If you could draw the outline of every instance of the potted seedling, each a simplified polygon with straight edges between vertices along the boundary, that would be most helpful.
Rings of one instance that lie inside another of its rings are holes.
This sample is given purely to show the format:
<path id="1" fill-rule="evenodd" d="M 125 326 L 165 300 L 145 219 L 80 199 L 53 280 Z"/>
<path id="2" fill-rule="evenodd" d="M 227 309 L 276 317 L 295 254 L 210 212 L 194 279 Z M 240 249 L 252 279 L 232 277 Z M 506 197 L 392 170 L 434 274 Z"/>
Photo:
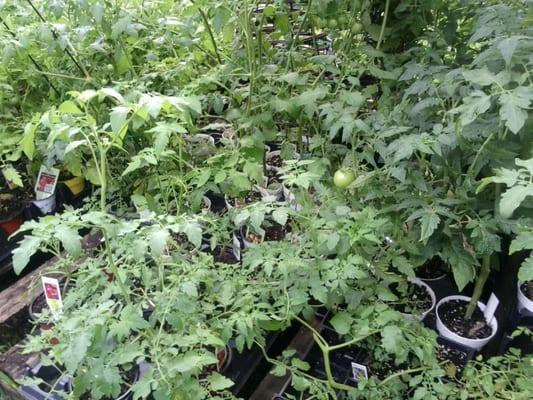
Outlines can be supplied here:
<path id="1" fill-rule="evenodd" d="M 262 200 L 263 198 L 262 194 L 257 190 L 252 190 L 247 194 L 240 197 L 233 197 L 225 196 L 225 203 L 228 210 L 236 208 L 238 209 Z"/>
<path id="2" fill-rule="evenodd" d="M 449 269 L 444 261 L 438 256 L 434 256 L 434 257 L 427 261 L 416 269 L 416 274 L 419 279 L 426 283 L 431 285 L 439 282 L 446 278 L 447 274 L 449 273 Z"/>
<path id="3" fill-rule="evenodd" d="M 476 281 L 472 297 L 460 296 L 450 296 L 440 300 L 436 307 L 437 323 L 437 329 L 444 337 L 479 350 L 494 337 L 498 328 L 497 320 L 493 316 L 495 311 L 479 301 L 491 269 L 491 254 L 486 252 L 482 256 L 482 260 Z M 484 178 L 478 188 L 477 193 L 482 192 L 490 183 L 496 183 L 493 210 L 495 217 L 510 218 L 520 205 L 528 196 L 532 187 L 531 180 L 533 173 L 531 166 L 531 160 L 523 160 L 515 159 L 516 171 L 503 168 L 495 170 L 496 176 Z M 515 244 L 511 251 L 528 248 L 528 245 Z M 508 186 L 505 192 L 501 193 L 501 184 Z M 509 196 L 517 196 L 517 201 L 509 201 Z"/>
<path id="4" fill-rule="evenodd" d="M 259 231 L 255 230 L 251 227 L 246 226 L 241 228 L 240 232 L 241 238 L 243 242 L 245 248 L 264 242 L 275 241 L 280 241 L 284 239 L 289 231 L 289 226 L 284 226 L 274 221 L 265 221 L 264 228 Z"/>
<path id="5" fill-rule="evenodd" d="M 65 371 L 55 365 L 44 365 L 40 363 L 27 371 L 26 377 L 22 380 L 22 384 L 17 390 L 25 399 L 40 400 L 50 399 L 51 400 L 63 400 L 67 394 L 71 390 L 70 385 L 70 378 L 66 376 Z"/>
<path id="6" fill-rule="evenodd" d="M 528 313 L 533 315 L 533 281 L 529 280 L 531 281 L 521 282 L 519 281 L 517 285 L 517 289 L 518 309 L 519 313 L 524 314 Z"/>
<path id="7" fill-rule="evenodd" d="M 469 312 L 469 307 L 473 298 L 460 295 L 454 295 L 443 298 L 436 305 L 437 327 L 438 332 L 444 337 L 453 341 L 478 350 L 482 349 L 497 333 L 498 323 L 494 316 L 489 321 L 483 312 L 486 310 L 486 305 L 480 302 L 475 303 L 476 306 L 471 314 Z"/>
<path id="8" fill-rule="evenodd" d="M 400 298 L 398 302 L 392 305 L 395 309 L 403 314 L 408 319 L 418 318 L 419 320 L 423 320 L 434 308 L 436 301 L 436 297 L 434 292 L 431 287 L 419 279 L 415 278 L 402 282 L 394 282 L 389 287 L 393 294 Z"/>

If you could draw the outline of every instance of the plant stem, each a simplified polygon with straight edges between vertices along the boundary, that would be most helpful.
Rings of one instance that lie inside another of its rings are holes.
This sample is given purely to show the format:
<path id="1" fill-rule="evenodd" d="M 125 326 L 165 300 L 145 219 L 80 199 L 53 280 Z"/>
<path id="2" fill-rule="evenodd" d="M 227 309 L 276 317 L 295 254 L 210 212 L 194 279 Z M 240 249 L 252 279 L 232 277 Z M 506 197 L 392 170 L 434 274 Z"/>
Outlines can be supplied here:
<path id="1" fill-rule="evenodd" d="M 287 63 L 287 68 L 291 66 L 292 64 L 292 60 L 291 53 L 293 49 L 294 45 L 294 44 L 297 40 L 298 42 L 299 36 L 303 28 L 303 26 L 307 21 L 310 12 L 313 1 L 314 0 L 309 0 L 307 6 L 307 8 L 301 23 L 298 27 L 296 34 L 293 37 L 289 48 L 287 54 L 288 58 Z"/>
<path id="2" fill-rule="evenodd" d="M 481 270 L 476 282 L 473 294 L 468 307 L 465 314 L 465 318 L 468 320 L 472 317 L 473 313 L 482 294 L 484 286 L 490 273 L 490 255 L 486 255 L 483 257 Z"/>
<path id="3" fill-rule="evenodd" d="M 379 50 L 383 39 L 387 21 L 389 10 L 390 4 L 390 0 L 386 0 L 385 8 L 384 12 L 384 16 L 380 32 L 379 38 L 377 44 L 376 49 Z"/>
<path id="4" fill-rule="evenodd" d="M 324 363 L 325 371 L 327 377 L 328 385 L 332 388 L 347 391 L 351 391 L 355 389 L 354 387 L 348 385 L 337 383 L 334 378 L 331 369 L 329 353 L 330 353 L 331 349 L 329 346 L 324 347 L 326 348 L 320 347 L 322 351 L 324 359 Z"/>
<path id="5" fill-rule="evenodd" d="M 107 150 L 98 139 L 97 143 L 100 160 L 100 166 L 98 169 L 101 186 L 100 201 L 100 208 L 103 213 L 105 213 L 107 208 L 106 205 L 107 177 Z M 118 268 L 114 261 L 108 234 L 104 226 L 102 227 L 102 231 L 105 243 L 105 248 L 109 266 L 117 282 L 125 300 L 129 304 L 132 302 L 127 288 L 119 274 Z M 94 160 L 97 165 L 99 160 Z"/>
<path id="6" fill-rule="evenodd" d="M 27 54 L 28 57 L 37 70 L 39 72 L 43 74 L 44 74 L 44 78 L 49 85 L 59 98 L 61 97 L 61 94 L 58 89 L 54 86 L 46 75 L 46 74 L 43 69 L 35 60 L 30 54 Z M 7 24 L 2 18 L 0 15 L 0 21 L 5 27 L 8 33 L 15 38 L 17 38 L 15 34 L 10 28 Z"/>
<path id="7" fill-rule="evenodd" d="M 469 173 L 471 173 L 473 171 L 479 157 L 487 145 L 492 139 L 495 135 L 496 131 L 495 131 L 491 133 L 483 143 L 476 153 L 476 154 L 472 163 L 469 169 Z"/>
<path id="8" fill-rule="evenodd" d="M 329 346 L 329 350 L 332 351 L 338 350 L 342 348 L 350 346 L 368 337 L 380 332 L 379 330 L 375 330 L 370 332 L 366 335 L 362 337 L 355 338 L 343 343 L 338 344 L 333 346 Z"/>
<path id="9" fill-rule="evenodd" d="M 210 37 L 211 42 L 213 46 L 216 57 L 219 64 L 222 64 L 222 61 L 215 38 L 208 20 L 207 16 L 203 10 L 199 7 L 199 12 L 202 18 L 207 31 Z"/>
<path id="10" fill-rule="evenodd" d="M 131 304 L 131 300 L 128 289 L 122 280 L 119 274 L 118 268 L 114 262 L 109 241 L 109 237 L 105 229 L 102 229 L 103 235 L 104 237 L 106 254 L 108 259 L 110 269 L 114 276 L 118 284 L 123 296 L 127 303 L 127 304 Z"/>
<path id="11" fill-rule="evenodd" d="M 404 375 L 416 372 L 424 371 L 425 370 L 429 368 L 427 367 L 417 367 L 419 368 L 408 369 L 400 371 L 389 376 L 383 380 L 379 383 L 379 386 L 383 386 L 388 382 L 393 379 Z"/>
<path id="12" fill-rule="evenodd" d="M 74 53 L 75 51 L 71 44 L 67 38 L 67 46 L 64 50 L 84 76 L 89 80 L 90 76 L 87 71 L 82 65 L 69 50 L 69 47 Z M 35 12 L 39 18 L 43 23 L 48 24 L 48 22 L 39 11 L 35 6 L 31 0 L 27 0 L 28 3 Z M 58 35 L 53 27 L 51 30 L 53 36 L 54 36 L 55 40 L 59 39 Z"/>

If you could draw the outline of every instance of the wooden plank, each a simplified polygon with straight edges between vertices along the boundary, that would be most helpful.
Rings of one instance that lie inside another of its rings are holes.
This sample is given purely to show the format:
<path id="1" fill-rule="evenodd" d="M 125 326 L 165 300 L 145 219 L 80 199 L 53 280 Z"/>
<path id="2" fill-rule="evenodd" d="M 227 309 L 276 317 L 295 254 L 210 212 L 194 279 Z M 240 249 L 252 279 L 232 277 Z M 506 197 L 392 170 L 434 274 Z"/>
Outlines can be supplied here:
<path id="1" fill-rule="evenodd" d="M 53 276 L 55 275 L 47 272 L 54 269 L 57 258 L 53 257 L 38 268 L 19 280 L 14 284 L 0 293 L 0 325 L 7 321 L 30 304 L 42 291 L 40 283 L 36 284 L 35 283 L 41 275 Z M 82 249 L 94 249 L 100 242 L 99 236 L 87 234 L 82 239 Z"/>
<path id="2" fill-rule="evenodd" d="M 284 391 L 290 383 L 290 374 L 281 377 L 275 376 L 269 373 L 263 380 L 251 396 L 249 400 L 270 400 L 276 395 Z M 296 351 L 296 355 L 301 359 L 304 359 L 312 347 L 314 343 L 313 333 L 306 327 L 302 326 L 287 348 L 292 349 Z M 324 324 L 323 319 L 315 319 L 310 325 L 319 332 L 322 330 Z"/>
<path id="3" fill-rule="evenodd" d="M 6 352 L 0 355 L 0 372 L 5 374 L 14 381 L 21 378 L 25 375 L 28 368 L 32 368 L 38 365 L 39 361 L 38 354 L 33 353 L 29 354 L 22 354 L 22 349 L 20 345 L 15 345 Z"/>
<path id="4" fill-rule="evenodd" d="M 17 386 L 15 382 L 10 378 L 6 375 L 0 371 L 0 399 L 20 400 L 22 397 L 17 391 Z"/>

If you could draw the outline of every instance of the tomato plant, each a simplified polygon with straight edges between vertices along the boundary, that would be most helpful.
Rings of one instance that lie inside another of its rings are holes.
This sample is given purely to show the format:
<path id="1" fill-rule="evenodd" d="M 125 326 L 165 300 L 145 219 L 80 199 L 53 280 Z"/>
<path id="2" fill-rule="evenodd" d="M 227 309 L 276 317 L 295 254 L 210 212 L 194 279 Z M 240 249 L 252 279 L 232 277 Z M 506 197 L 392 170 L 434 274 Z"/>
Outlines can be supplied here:
<path id="1" fill-rule="evenodd" d="M 295 389 L 326 399 L 338 391 L 357 399 L 408 398 L 477 398 L 484 388 L 446 379 L 448 370 L 436 359 L 436 334 L 417 320 L 406 320 L 397 307 L 410 301 L 391 288 L 402 287 L 416 277 L 417 267 L 438 255 L 449 267 L 458 291 L 467 290 L 473 308 L 497 269 L 507 237 L 513 237 L 510 252 L 531 251 L 531 107 L 533 100 L 530 17 L 523 3 L 514 1 L 487 2 L 388 0 L 267 1 L 215 0 L 134 2 L 32 0 L 27 2 L 0 0 L 0 160 L 2 192 L 31 178 L 41 164 L 58 167 L 91 183 L 94 194 L 82 207 L 24 225 L 25 237 L 14 254 L 14 269 L 22 272 L 34 252 L 49 252 L 59 257 L 64 275 L 75 284 L 65 298 L 65 314 L 51 332 L 31 337 L 26 349 L 43 354 L 73 379 L 73 397 L 116 398 L 136 362 L 148 360 L 156 366 L 132 386 L 134 398 L 179 399 L 232 398 L 232 382 L 217 369 L 217 355 L 230 343 L 239 351 L 263 346 L 268 330 L 280 330 L 297 323 L 313 332 L 311 320 L 318 306 L 327 309 L 340 342 L 333 345 L 315 331 L 313 335 L 325 360 L 334 352 L 356 344 L 374 364 L 389 366 L 384 376 L 373 374 L 354 387 L 337 380 L 327 367 L 325 379 L 314 379 L 305 362 L 288 353 L 272 361 L 279 376 L 290 372 Z M 527 372 L 527 363 L 512 353 L 464 373 L 466 380 Z M 498 394 L 529 398 L 527 386 L 492 377 Z M 80 245 L 81 231 L 97 231 L 105 237 L 103 245 L 89 257 Z M 532 280 L 530 256 L 519 271 L 522 282 Z"/>

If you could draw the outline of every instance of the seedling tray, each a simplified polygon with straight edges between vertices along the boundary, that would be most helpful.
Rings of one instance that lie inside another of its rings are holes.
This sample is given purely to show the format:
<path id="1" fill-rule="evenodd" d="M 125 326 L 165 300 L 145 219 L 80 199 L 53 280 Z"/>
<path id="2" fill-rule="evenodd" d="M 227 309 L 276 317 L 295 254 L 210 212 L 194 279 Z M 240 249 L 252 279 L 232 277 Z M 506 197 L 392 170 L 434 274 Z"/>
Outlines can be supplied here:
<path id="1" fill-rule="evenodd" d="M 268 373 L 272 365 L 265 360 L 262 350 L 258 346 L 254 345 L 251 349 L 239 353 L 234 349 L 233 361 L 225 372 L 225 375 L 235 383 L 231 391 L 240 398 L 248 398 L 255 389 L 257 385 Z M 269 357 L 275 358 L 285 349 L 297 332 L 299 326 L 293 326 L 281 332 L 273 332 L 267 335 L 265 345 L 265 349 Z M 229 345 L 234 347 L 234 343 Z"/>
<path id="2" fill-rule="evenodd" d="M 57 369 L 52 366 L 44 366 L 39 364 L 32 369 L 28 369 L 26 377 L 33 378 L 39 378 L 47 382 L 55 382 L 54 386 L 56 391 L 62 391 L 66 393 L 70 390 L 70 381 L 68 378 L 64 377 L 59 378 Z M 60 400 L 64 399 L 60 395 L 47 392 L 35 384 L 31 386 L 20 386 L 18 390 L 25 400 L 43 400 L 47 399 L 56 400 Z"/>

